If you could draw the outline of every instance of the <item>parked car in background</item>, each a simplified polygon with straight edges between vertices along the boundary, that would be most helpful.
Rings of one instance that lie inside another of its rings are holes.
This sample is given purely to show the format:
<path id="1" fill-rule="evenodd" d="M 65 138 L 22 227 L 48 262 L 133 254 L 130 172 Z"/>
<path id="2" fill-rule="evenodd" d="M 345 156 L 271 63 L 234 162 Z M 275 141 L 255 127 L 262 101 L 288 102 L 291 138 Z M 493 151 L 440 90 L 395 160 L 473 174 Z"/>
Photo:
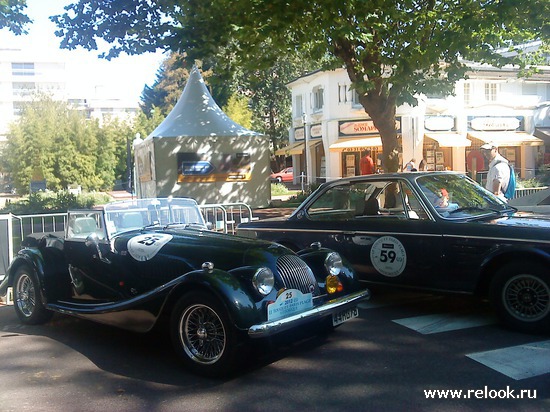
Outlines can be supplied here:
<path id="1" fill-rule="evenodd" d="M 270 176 L 271 181 L 274 182 L 280 183 L 285 182 L 292 182 L 293 180 L 293 167 L 288 167 L 276 173 L 272 173 Z"/>
<path id="2" fill-rule="evenodd" d="M 323 184 L 297 208 L 290 217 L 269 219 L 238 225 L 238 235 L 278 242 L 297 251 L 313 241 L 319 241 L 324 246 L 337 251 L 351 262 L 362 282 L 441 291 L 473 294 L 490 298 L 501 320 L 507 325 L 527 332 L 536 332 L 550 329 L 550 221 L 548 217 L 521 214 L 463 174 L 451 172 L 414 172 L 365 176 L 341 179 Z"/>
<path id="3" fill-rule="evenodd" d="M 55 311 L 139 332 L 150 331 L 162 318 L 167 320 L 175 351 L 191 371 L 208 376 L 220 376 L 231 373 L 241 362 L 250 339 L 267 337 L 308 325 L 329 330 L 358 315 L 357 304 L 368 297 L 369 292 L 359 284 L 350 265 L 335 252 L 314 245 L 296 253 L 280 245 L 209 231 L 197 204 L 193 199 L 174 198 L 170 199 L 143 199 L 114 202 L 95 210 L 73 210 L 68 212 L 68 222 L 64 238 L 48 235 L 38 239 L 29 238 L 10 266 L 6 277 L 0 286 L 0 295 L 5 294 L 8 287 L 12 287 L 15 311 L 23 324 L 38 324 L 48 321 Z"/>

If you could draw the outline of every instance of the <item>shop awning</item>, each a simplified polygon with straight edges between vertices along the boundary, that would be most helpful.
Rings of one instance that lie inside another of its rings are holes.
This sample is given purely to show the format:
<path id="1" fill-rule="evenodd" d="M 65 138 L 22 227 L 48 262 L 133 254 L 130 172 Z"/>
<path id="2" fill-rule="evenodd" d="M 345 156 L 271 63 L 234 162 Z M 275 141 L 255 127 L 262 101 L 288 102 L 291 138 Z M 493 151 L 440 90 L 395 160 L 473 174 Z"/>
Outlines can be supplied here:
<path id="1" fill-rule="evenodd" d="M 377 137 L 360 138 L 350 139 L 339 139 L 334 143 L 330 145 L 329 150 L 335 152 L 347 151 L 352 149 L 356 149 L 359 151 L 364 148 L 377 147 L 382 147 L 382 142 L 379 136 Z"/>
<path id="2" fill-rule="evenodd" d="M 294 142 L 288 146 L 281 148 L 276 151 L 275 150 L 275 155 L 283 155 L 287 156 L 294 155 L 298 155 L 302 153 L 304 149 L 305 145 L 303 142 Z"/>
<path id="3" fill-rule="evenodd" d="M 498 146 L 541 146 L 545 143 L 540 139 L 530 134 L 522 132 L 509 132 L 503 131 L 501 132 L 469 132 L 467 136 L 480 140 L 485 143 L 493 142 Z"/>
<path id="4" fill-rule="evenodd" d="M 464 135 L 456 133 L 425 133 L 425 137 L 427 137 L 438 142 L 440 147 L 471 147 L 471 141 Z"/>
<path id="5" fill-rule="evenodd" d="M 544 141 L 546 145 L 550 145 L 550 128 L 535 128 L 535 130 L 534 135 Z"/>

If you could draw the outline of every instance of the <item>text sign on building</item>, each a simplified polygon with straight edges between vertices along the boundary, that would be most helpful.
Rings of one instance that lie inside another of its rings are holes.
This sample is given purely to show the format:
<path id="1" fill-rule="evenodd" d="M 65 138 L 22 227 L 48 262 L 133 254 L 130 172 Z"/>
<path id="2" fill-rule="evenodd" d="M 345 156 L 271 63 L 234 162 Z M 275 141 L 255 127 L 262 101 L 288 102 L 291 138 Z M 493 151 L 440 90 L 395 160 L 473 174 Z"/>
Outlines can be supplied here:
<path id="1" fill-rule="evenodd" d="M 483 131 L 510 131 L 523 130 L 523 117 L 486 117 L 468 117 L 469 124 L 469 128 L 472 130 Z"/>
<path id="2" fill-rule="evenodd" d="M 322 137 L 322 125 L 320 124 L 312 124 L 309 128 L 309 137 L 312 138 L 318 138 Z M 304 132 L 304 127 L 299 127 L 301 128 L 296 128 L 294 132 L 294 140 L 297 141 L 303 140 L 305 139 Z"/>
<path id="3" fill-rule="evenodd" d="M 362 120 L 358 121 L 343 121 L 339 122 L 339 136 L 370 135 L 379 135 L 380 133 L 374 124 L 373 120 Z M 395 125 L 397 133 L 401 133 L 401 122 L 400 118 L 396 118 L 396 122 Z"/>
<path id="4" fill-rule="evenodd" d="M 452 116 L 426 116 L 424 123 L 424 129 L 431 131 L 450 131 L 455 129 L 455 118 Z"/>

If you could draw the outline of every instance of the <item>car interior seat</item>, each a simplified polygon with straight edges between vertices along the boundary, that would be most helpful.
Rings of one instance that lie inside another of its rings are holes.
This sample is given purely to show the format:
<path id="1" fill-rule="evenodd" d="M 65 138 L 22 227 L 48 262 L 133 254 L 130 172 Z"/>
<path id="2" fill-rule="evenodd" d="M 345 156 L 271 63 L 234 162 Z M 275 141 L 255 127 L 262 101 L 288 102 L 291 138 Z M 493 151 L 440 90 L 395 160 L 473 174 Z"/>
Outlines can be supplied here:
<path id="1" fill-rule="evenodd" d="M 378 215 L 379 213 L 379 204 L 378 200 L 375 195 L 371 195 L 365 202 L 364 210 L 363 214 L 366 215 Z"/>

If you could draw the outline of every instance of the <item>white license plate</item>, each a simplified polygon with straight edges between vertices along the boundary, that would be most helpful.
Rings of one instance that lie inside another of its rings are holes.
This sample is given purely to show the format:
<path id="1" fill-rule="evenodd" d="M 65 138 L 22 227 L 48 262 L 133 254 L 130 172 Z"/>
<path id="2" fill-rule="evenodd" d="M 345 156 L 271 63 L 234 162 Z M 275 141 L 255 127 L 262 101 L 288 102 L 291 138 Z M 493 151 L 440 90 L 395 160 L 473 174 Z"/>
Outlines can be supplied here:
<path id="1" fill-rule="evenodd" d="M 338 313 L 334 313 L 332 317 L 333 322 L 333 326 L 336 326 L 356 317 L 358 317 L 359 313 L 358 308 L 354 307 L 355 308 L 347 309 Z"/>

